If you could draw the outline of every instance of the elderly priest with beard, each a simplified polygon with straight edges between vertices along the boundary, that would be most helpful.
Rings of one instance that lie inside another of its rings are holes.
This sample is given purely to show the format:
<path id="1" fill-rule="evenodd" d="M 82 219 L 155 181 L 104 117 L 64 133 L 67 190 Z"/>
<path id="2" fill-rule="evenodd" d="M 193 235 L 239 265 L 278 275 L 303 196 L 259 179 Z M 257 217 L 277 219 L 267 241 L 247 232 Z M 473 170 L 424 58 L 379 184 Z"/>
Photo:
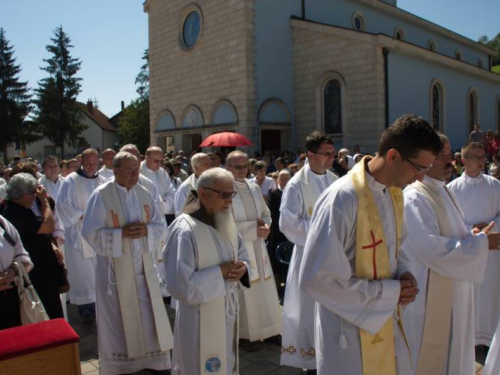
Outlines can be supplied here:
<path id="1" fill-rule="evenodd" d="M 214 168 L 203 172 L 199 178 L 197 190 L 190 193 L 183 212 L 172 224 L 169 230 L 164 258 L 167 270 L 167 289 L 179 302 L 176 316 L 173 358 L 173 374 L 193 375 L 206 373 L 233 374 L 238 373 L 237 337 L 238 319 L 238 289 L 243 285 L 250 288 L 248 253 L 236 229 L 230 208 L 235 194 L 232 174 L 221 168 Z"/>
<path id="2" fill-rule="evenodd" d="M 173 339 L 169 322 L 163 303 L 157 272 L 154 266 L 153 257 L 165 236 L 166 224 L 150 192 L 138 184 L 140 164 L 137 157 L 127 152 L 120 152 L 113 159 L 113 170 L 115 178 L 96 189 L 89 199 L 82 226 L 82 235 L 97 253 L 96 286 L 98 339 L 100 366 L 100 374 L 113 374 L 132 373 L 143 369 L 156 370 L 168 370 L 171 364 L 169 351 L 173 346 Z"/>

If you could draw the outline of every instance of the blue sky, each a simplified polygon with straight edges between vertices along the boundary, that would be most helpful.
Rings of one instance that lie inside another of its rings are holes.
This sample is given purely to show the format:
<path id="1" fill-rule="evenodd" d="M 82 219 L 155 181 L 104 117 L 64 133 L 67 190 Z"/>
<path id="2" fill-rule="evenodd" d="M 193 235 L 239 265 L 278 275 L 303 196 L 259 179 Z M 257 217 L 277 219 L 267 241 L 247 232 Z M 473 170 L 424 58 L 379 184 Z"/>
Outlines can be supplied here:
<path id="1" fill-rule="evenodd" d="M 143 12 L 143 0 L 0 0 L 0 27 L 4 28 L 8 39 L 15 48 L 17 63 L 22 65 L 21 79 L 29 82 L 30 87 L 35 88 L 38 81 L 46 75 L 38 68 L 45 65 L 42 59 L 49 57 L 44 47 L 49 43 L 55 28 L 61 24 L 69 35 L 74 46 L 72 54 L 83 61 L 79 76 L 83 78 L 82 89 L 79 100 L 85 102 L 90 98 L 97 98 L 100 109 L 109 117 L 120 111 L 120 101 L 124 100 L 126 104 L 137 97 L 134 81 L 142 63 L 141 57 L 148 44 L 148 29 L 147 14 Z M 500 32 L 498 17 L 500 13 L 500 0 L 398 0 L 399 7 L 475 40 L 484 34 L 491 38 Z"/>

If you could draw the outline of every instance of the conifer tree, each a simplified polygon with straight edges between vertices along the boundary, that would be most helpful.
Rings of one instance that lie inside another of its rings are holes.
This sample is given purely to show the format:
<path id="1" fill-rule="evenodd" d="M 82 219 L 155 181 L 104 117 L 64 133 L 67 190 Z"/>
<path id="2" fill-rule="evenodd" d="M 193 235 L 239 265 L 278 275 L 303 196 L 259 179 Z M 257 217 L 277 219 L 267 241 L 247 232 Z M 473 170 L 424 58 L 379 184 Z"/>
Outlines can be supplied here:
<path id="1" fill-rule="evenodd" d="M 76 76 L 81 66 L 81 61 L 71 56 L 70 51 L 72 47 L 70 38 L 59 25 L 54 31 L 54 37 L 50 39 L 52 43 L 46 46 L 47 51 L 51 54 L 50 58 L 43 61 L 48 65 L 40 69 L 48 73 L 47 77 L 38 82 L 39 87 L 35 90 L 37 96 L 35 101 L 36 107 L 36 120 L 43 135 L 61 150 L 61 158 L 65 157 L 65 142 L 76 147 L 82 140 L 81 133 L 88 127 L 81 122 L 82 114 L 78 108 L 76 99 L 81 90 L 81 83 L 82 79 Z"/>
<path id="2" fill-rule="evenodd" d="M 21 83 L 19 75 L 21 71 L 20 66 L 15 64 L 14 52 L 12 47 L 6 38 L 4 29 L 0 27 L 0 150 L 3 154 L 5 165 L 8 160 L 7 150 L 8 146 L 14 143 L 20 144 L 34 141 L 36 137 L 31 126 L 31 122 L 25 121 L 30 111 L 30 101 L 31 95 L 26 81 Z"/>

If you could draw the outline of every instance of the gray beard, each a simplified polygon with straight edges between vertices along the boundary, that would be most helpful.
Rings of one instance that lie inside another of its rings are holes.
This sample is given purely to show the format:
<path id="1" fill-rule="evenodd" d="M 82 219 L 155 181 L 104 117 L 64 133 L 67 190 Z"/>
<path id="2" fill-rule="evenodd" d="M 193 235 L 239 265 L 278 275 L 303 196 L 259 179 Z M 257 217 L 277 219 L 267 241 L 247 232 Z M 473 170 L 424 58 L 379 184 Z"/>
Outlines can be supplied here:
<path id="1" fill-rule="evenodd" d="M 215 215 L 215 227 L 222 241 L 227 245 L 233 248 L 237 247 L 237 230 L 235 224 L 234 219 L 230 210 L 226 210 L 225 212 L 221 212 Z"/>

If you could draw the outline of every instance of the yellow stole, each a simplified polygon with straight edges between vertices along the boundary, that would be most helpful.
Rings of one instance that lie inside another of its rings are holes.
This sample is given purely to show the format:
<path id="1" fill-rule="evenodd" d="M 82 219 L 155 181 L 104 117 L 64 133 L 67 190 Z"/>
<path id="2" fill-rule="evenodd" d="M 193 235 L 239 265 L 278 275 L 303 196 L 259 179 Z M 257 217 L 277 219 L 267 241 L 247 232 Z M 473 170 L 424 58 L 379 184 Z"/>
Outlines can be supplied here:
<path id="1" fill-rule="evenodd" d="M 355 276 L 362 279 L 374 280 L 391 278 L 389 253 L 387 247 L 382 222 L 370 188 L 365 176 L 366 165 L 371 158 L 370 156 L 365 156 L 362 161 L 356 164 L 349 174 L 353 182 L 359 203 L 357 219 Z M 373 335 L 366 331 L 360 329 L 363 369 L 363 375 L 371 375 L 375 374 L 386 375 L 396 375 L 395 341 L 392 316 L 377 334 Z M 399 251 L 404 207 L 402 189 L 391 187 L 389 190 L 395 211 L 396 227 L 396 258 Z"/>

